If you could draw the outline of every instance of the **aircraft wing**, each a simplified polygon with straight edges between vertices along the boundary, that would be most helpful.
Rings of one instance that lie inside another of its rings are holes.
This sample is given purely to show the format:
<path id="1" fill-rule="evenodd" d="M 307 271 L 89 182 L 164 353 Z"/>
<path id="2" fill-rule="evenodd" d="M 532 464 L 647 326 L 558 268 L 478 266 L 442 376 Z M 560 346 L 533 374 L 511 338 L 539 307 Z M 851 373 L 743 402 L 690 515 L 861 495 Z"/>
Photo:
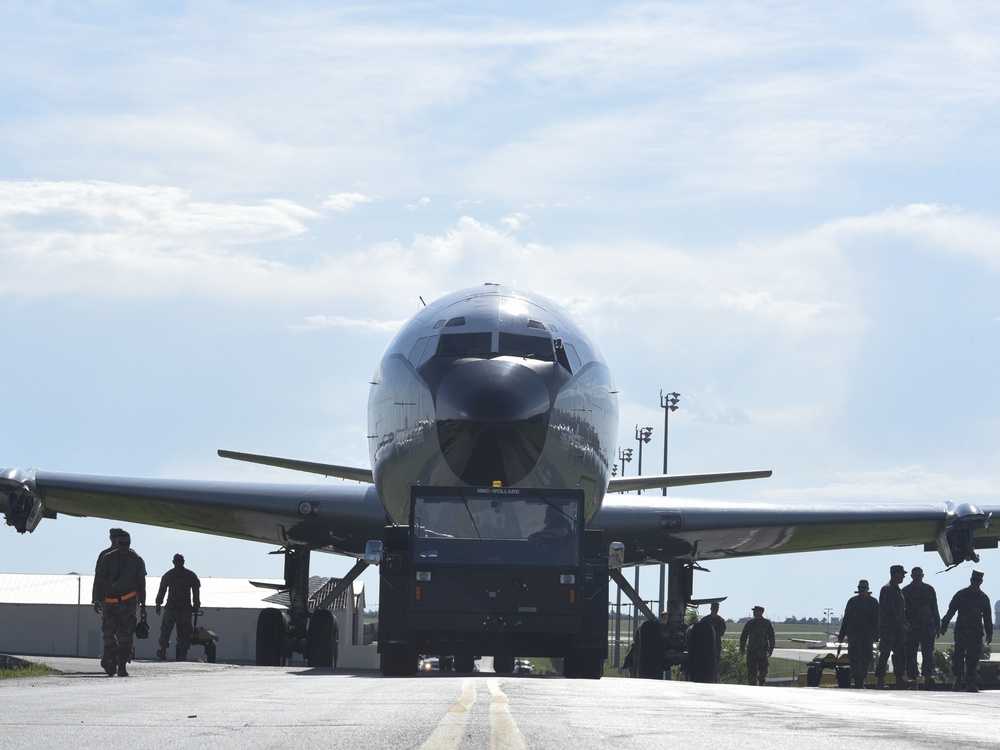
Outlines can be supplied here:
<path id="1" fill-rule="evenodd" d="M 771 470 L 722 472 L 691 474 L 645 475 L 633 477 L 612 478 L 609 482 L 607 492 L 612 493 L 620 493 L 650 489 L 656 489 L 752 479 L 769 477 L 773 474 Z"/>
<path id="2" fill-rule="evenodd" d="M 21 531 L 33 531 L 42 518 L 58 515 L 90 516 L 278 544 L 297 543 L 316 549 L 358 557 L 363 555 L 367 540 L 379 537 L 386 522 L 384 510 L 373 485 L 241 483 L 105 476 L 35 470 L 14 470 L 0 471 L 0 503 L 5 502 L 6 522 Z"/>
<path id="3" fill-rule="evenodd" d="M 605 539 L 625 544 L 625 565 L 645 564 L 680 559 L 694 561 L 758 555 L 882 546 L 923 545 L 926 551 L 938 551 L 947 566 L 955 565 L 968 560 L 979 561 L 974 549 L 998 547 L 1000 524 L 991 524 L 991 515 L 1000 515 L 1000 505 L 983 506 L 970 503 L 881 504 L 827 503 L 766 503 L 754 501 L 686 499 L 644 496 L 627 498 L 607 497 L 590 526 L 605 530 Z"/>

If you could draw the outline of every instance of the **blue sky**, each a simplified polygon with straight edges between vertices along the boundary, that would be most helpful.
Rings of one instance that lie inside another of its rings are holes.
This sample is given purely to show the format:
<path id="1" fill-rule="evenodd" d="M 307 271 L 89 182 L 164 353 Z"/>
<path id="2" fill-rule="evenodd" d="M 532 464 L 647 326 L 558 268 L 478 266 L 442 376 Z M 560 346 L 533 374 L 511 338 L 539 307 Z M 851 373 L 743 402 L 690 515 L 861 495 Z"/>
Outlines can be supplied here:
<path id="1" fill-rule="evenodd" d="M 670 417 L 671 471 L 772 468 L 772 480 L 677 491 L 678 497 L 744 497 L 757 500 L 996 501 L 1000 460 L 1000 401 L 994 384 L 1000 350 L 1000 214 L 996 200 L 1000 11 L 990 4 L 871 3 L 497 3 L 138 3 L 110 2 L 4 3 L 0 15 L 0 327 L 2 339 L 0 465 L 126 475 L 287 481 L 299 476 L 217 459 L 218 447 L 365 466 L 367 383 L 392 332 L 424 300 L 491 280 L 531 288 L 567 306 L 602 345 L 620 386 L 621 445 L 635 448 L 634 426 L 654 426 L 643 469 L 655 473 L 662 458 L 661 389 L 682 392 L 681 408 Z M 808 554 L 716 563 L 696 579 L 696 596 L 730 595 L 722 614 L 741 617 L 759 602 L 775 617 L 839 611 L 861 577 L 882 583 L 892 562 L 940 571 L 938 556 L 911 549 Z M 152 572 L 163 572 L 177 550 L 201 576 L 278 577 L 281 565 L 262 545 L 137 526 L 132 537 Z M 0 547 L 0 571 L 87 572 L 106 539 L 107 521 L 62 518 L 23 538 L 8 530 Z M 944 598 L 966 583 L 965 571 L 927 577 Z M 350 563 L 317 555 L 313 573 L 341 575 Z M 643 573 L 643 594 L 653 597 L 657 575 Z M 377 599 L 377 577 L 367 574 L 369 603 Z M 986 552 L 987 592 L 997 554 Z"/>

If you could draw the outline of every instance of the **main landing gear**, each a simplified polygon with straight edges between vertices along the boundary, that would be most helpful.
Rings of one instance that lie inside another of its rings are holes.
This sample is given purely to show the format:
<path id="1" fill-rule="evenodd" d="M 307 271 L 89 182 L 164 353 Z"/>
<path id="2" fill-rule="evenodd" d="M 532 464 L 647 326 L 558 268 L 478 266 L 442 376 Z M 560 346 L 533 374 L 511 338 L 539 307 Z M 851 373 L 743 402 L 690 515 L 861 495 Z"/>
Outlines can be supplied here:
<path id="1" fill-rule="evenodd" d="M 612 577 L 634 604 L 648 619 L 640 625 L 635 636 L 635 655 L 638 678 L 663 679 L 664 672 L 675 666 L 680 666 L 690 681 L 706 683 L 718 682 L 717 640 L 714 629 L 709 622 L 700 621 L 689 628 L 685 625 L 684 618 L 687 607 L 722 600 L 726 597 L 697 600 L 692 598 L 694 570 L 705 570 L 695 564 L 682 561 L 672 561 L 667 564 L 667 624 L 662 626 L 655 615 L 642 600 L 617 569 L 613 571 Z"/>
<path id="2" fill-rule="evenodd" d="M 263 609 L 258 616 L 256 639 L 256 665 L 261 666 L 285 666 L 294 653 L 303 654 L 309 667 L 330 668 L 337 666 L 339 636 L 337 619 L 324 603 L 335 600 L 341 591 L 354 580 L 365 566 L 361 563 L 344 579 L 310 613 L 309 608 L 309 548 L 287 547 L 279 552 L 285 556 L 285 586 L 274 586 L 281 591 L 287 591 L 289 598 L 288 610 L 273 608 Z"/>

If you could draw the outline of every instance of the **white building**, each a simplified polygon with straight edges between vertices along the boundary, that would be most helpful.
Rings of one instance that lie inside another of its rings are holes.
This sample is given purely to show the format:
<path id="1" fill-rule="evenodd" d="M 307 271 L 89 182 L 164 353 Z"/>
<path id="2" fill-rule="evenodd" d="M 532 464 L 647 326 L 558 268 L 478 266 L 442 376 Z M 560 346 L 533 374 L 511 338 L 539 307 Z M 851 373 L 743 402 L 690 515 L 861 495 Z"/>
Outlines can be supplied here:
<path id="1" fill-rule="evenodd" d="M 99 657 L 102 649 L 101 618 L 90 604 L 94 575 L 71 574 L 62 575 L 0 574 L 0 652 L 11 654 Z M 257 615 L 263 609 L 274 606 L 275 590 L 253 586 L 247 579 L 223 578 L 201 578 L 202 615 L 197 623 L 218 634 L 217 662 L 253 664 L 255 659 Z M 349 668 L 378 668 L 376 645 L 365 644 L 363 617 L 365 602 L 363 581 L 355 580 L 349 595 L 342 597 L 343 607 L 334 611 L 339 627 L 339 666 Z M 155 597 L 161 579 L 157 576 L 147 576 L 147 608 L 150 638 L 135 640 L 137 659 L 155 659 L 161 618 L 155 614 Z M 187 656 L 192 660 L 204 658 L 204 648 L 195 645 Z M 167 659 L 173 659 L 172 637 Z M 280 584 L 284 582 L 270 579 L 262 582 Z"/>

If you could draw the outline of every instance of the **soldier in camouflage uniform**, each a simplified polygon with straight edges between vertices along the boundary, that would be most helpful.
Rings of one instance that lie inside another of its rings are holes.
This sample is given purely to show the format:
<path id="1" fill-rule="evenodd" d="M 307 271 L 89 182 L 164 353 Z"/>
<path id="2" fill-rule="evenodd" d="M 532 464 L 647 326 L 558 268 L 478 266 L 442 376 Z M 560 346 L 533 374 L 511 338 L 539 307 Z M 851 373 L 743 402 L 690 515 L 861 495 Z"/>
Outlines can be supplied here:
<path id="1" fill-rule="evenodd" d="M 159 645 L 156 655 L 161 661 L 166 659 L 166 649 L 169 644 L 171 631 L 176 624 L 177 636 L 175 652 L 177 661 L 185 661 L 190 644 L 193 630 L 192 619 L 193 612 L 200 609 L 200 581 L 194 572 L 184 567 L 184 557 L 178 553 L 173 556 L 174 567 L 162 576 L 156 598 L 156 614 L 160 615 L 165 593 L 168 592 L 165 610 L 162 617 Z"/>
<path id="2" fill-rule="evenodd" d="M 957 592 L 952 599 L 940 626 L 940 633 L 944 634 L 953 615 L 957 614 L 954 638 L 954 651 L 952 669 L 955 676 L 954 690 L 962 690 L 963 682 L 967 682 L 966 691 L 971 692 L 979 692 L 976 686 L 977 668 L 982 651 L 982 643 L 984 632 L 986 643 L 991 643 L 992 639 L 993 627 L 988 596 L 980 589 L 985 574 L 979 571 L 973 571 L 969 586 Z"/>
<path id="3" fill-rule="evenodd" d="M 879 599 L 879 633 L 880 651 L 875 673 L 877 678 L 877 688 L 881 689 L 885 687 L 884 678 L 887 670 L 887 666 L 891 653 L 896 688 L 908 687 L 904 681 L 905 653 L 905 636 L 909 627 L 906 620 L 905 600 L 899 585 L 903 580 L 907 571 L 900 565 L 892 565 L 890 569 L 890 581 L 881 588 Z"/>
<path id="4" fill-rule="evenodd" d="M 921 672 L 924 676 L 924 688 L 932 687 L 934 666 L 933 657 L 935 640 L 940 636 L 940 617 L 934 588 L 923 582 L 923 572 L 921 567 L 914 567 L 911 572 L 912 583 L 902 588 L 905 604 L 906 614 L 910 629 L 906 637 L 906 668 L 908 677 L 916 683 L 918 672 L 917 656 L 918 648 L 921 654 Z"/>
<path id="5" fill-rule="evenodd" d="M 745 654 L 748 676 L 748 685 L 764 685 L 769 666 L 769 657 L 775 648 L 775 634 L 771 621 L 763 617 L 764 607 L 760 606 L 754 606 L 752 619 L 748 620 L 743 629 L 740 638 L 740 653 Z"/>
<path id="6" fill-rule="evenodd" d="M 123 532 L 116 537 L 117 549 L 102 556 L 99 562 L 94 586 L 95 608 L 100 608 L 102 616 L 102 631 L 104 639 L 104 657 L 101 662 L 109 676 L 129 677 L 125 665 L 133 658 L 133 638 L 137 623 L 137 606 L 141 611 L 142 620 L 146 617 L 145 604 L 146 594 L 145 581 L 146 571 L 143 559 L 130 548 L 130 534 Z"/>
<path id="7" fill-rule="evenodd" d="M 117 540 L 118 536 L 125 533 L 124 530 L 118 527 L 112 527 L 109 531 L 110 546 L 99 553 L 95 565 L 95 571 L 92 589 L 92 603 L 97 614 L 102 614 L 102 608 L 97 589 L 98 584 L 98 580 L 97 576 L 101 560 L 107 553 L 116 551 L 118 549 Z M 102 654 L 101 663 L 102 668 L 106 671 L 110 669 L 109 676 L 116 670 L 116 659 L 115 652 Z"/>
<path id="8" fill-rule="evenodd" d="M 855 688 L 863 688 L 873 657 L 873 644 L 879 634 L 879 605 L 877 600 L 872 596 L 868 580 L 862 579 L 858 584 L 856 595 L 847 601 L 838 636 L 838 643 L 847 639 L 851 673 Z"/>

